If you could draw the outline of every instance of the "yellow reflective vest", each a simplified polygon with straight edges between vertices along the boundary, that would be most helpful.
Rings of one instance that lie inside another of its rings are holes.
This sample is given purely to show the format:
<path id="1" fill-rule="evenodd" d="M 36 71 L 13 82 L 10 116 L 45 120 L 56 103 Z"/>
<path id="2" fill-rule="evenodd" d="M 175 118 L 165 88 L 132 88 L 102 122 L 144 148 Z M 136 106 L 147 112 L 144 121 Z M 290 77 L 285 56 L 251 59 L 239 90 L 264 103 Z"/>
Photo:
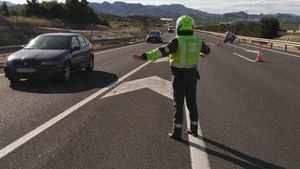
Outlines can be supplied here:
<path id="1" fill-rule="evenodd" d="M 176 52 L 171 54 L 170 55 L 170 64 L 172 65 L 176 65 L 185 67 L 188 66 L 192 66 L 197 65 L 197 64 L 199 60 L 200 54 L 202 47 L 203 42 L 201 38 L 198 36 L 193 35 L 191 36 L 177 36 L 178 42 L 178 48 Z"/>

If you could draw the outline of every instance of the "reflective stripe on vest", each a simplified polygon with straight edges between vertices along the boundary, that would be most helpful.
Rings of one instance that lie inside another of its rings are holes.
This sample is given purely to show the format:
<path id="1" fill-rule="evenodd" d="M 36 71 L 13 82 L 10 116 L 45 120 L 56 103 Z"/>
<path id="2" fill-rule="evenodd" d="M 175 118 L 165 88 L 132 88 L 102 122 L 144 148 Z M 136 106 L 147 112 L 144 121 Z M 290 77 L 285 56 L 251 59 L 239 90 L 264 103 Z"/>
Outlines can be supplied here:
<path id="1" fill-rule="evenodd" d="M 180 65 L 183 67 L 192 67 L 195 65 L 197 65 L 199 59 L 202 46 L 202 40 L 200 37 L 192 35 L 193 36 L 177 36 L 178 42 L 178 49 L 175 53 L 170 55 L 170 64 L 173 65 Z"/>

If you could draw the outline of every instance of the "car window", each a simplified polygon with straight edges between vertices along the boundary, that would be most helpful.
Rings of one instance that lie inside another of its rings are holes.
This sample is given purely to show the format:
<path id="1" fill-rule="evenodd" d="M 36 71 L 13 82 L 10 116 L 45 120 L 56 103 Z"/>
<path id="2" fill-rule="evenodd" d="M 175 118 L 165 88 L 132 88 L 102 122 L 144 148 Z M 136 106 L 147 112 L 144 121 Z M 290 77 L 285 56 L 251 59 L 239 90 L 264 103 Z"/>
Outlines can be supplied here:
<path id="1" fill-rule="evenodd" d="M 84 39 L 82 38 L 84 37 L 78 36 L 79 41 L 81 46 L 84 47 L 88 46 L 87 45 Z"/>
<path id="2" fill-rule="evenodd" d="M 150 32 L 150 35 L 160 35 L 160 32 L 156 32 L 158 31 L 154 32 Z"/>
<path id="3" fill-rule="evenodd" d="M 76 37 L 72 37 L 71 47 L 73 48 L 76 47 L 80 47 L 79 43 Z"/>
<path id="4" fill-rule="evenodd" d="M 24 48 L 27 49 L 40 49 L 53 50 L 68 49 L 69 47 L 70 42 L 70 38 L 66 36 L 38 36 L 38 37 L 30 41 L 28 45 Z"/>
<path id="5" fill-rule="evenodd" d="M 87 45 L 91 45 L 89 41 L 84 37 L 83 37 Z"/>

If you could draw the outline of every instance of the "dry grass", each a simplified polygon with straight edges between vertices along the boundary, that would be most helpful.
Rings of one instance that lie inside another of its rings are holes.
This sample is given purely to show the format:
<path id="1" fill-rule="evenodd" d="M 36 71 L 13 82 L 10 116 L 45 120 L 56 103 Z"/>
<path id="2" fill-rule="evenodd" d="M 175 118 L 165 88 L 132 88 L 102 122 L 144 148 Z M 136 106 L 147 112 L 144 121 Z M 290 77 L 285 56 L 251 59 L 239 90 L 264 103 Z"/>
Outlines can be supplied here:
<path id="1" fill-rule="evenodd" d="M 3 62 L 5 62 L 7 58 L 10 54 L 11 53 L 7 53 L 3 54 L 0 54 L 0 63 Z"/>
<path id="2" fill-rule="evenodd" d="M 66 27 L 64 23 L 61 21 L 57 19 L 53 19 L 51 20 L 49 19 L 33 18 L 18 16 L 11 16 L 6 19 L 12 24 L 16 24 L 27 25 L 36 26 L 51 27 L 64 28 Z"/>
<path id="3" fill-rule="evenodd" d="M 285 35 L 279 38 L 281 40 L 287 41 L 300 42 L 300 34 L 297 35 L 297 34 L 293 35 Z"/>

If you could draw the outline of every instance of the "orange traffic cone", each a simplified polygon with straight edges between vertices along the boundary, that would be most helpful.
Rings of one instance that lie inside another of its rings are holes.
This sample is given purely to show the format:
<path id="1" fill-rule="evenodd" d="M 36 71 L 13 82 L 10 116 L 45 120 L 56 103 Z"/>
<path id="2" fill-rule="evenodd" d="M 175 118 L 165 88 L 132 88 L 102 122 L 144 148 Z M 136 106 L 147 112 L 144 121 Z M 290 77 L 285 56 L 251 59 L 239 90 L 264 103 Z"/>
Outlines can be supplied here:
<path id="1" fill-rule="evenodd" d="M 221 46 L 220 39 L 218 37 L 217 41 L 216 46 Z"/>
<path id="2" fill-rule="evenodd" d="M 257 55 L 256 62 L 263 62 L 262 56 L 263 56 L 261 44 L 258 49 L 258 54 Z"/>

